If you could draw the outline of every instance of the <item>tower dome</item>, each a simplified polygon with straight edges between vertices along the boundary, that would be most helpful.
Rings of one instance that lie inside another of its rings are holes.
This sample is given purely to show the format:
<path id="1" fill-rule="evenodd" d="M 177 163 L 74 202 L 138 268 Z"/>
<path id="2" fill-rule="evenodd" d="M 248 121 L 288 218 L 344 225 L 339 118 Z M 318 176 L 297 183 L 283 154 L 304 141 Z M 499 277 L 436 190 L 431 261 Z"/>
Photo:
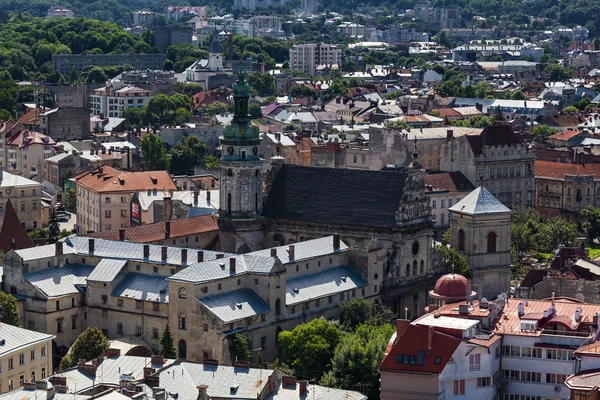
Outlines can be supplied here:
<path id="1" fill-rule="evenodd" d="M 436 283 L 434 290 L 430 291 L 429 293 L 431 297 L 437 300 L 443 300 L 444 303 L 449 303 L 466 300 L 467 296 L 468 281 L 463 275 L 452 273 L 440 277 Z M 471 292 L 471 297 L 475 296 L 476 292 Z"/>

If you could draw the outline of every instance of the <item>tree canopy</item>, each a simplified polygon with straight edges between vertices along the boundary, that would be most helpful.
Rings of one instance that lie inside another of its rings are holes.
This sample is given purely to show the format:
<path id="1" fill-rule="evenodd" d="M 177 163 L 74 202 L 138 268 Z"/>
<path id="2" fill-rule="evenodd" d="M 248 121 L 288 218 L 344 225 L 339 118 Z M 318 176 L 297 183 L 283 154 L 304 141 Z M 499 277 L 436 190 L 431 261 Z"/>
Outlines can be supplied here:
<path id="1" fill-rule="evenodd" d="M 170 168 L 170 172 L 174 174 L 193 174 L 194 167 L 203 163 L 207 150 L 206 144 L 196 136 L 184 136 L 180 141 L 175 144 L 171 151 Z"/>
<path id="2" fill-rule="evenodd" d="M 105 354 L 109 346 L 109 341 L 97 327 L 88 327 L 84 332 L 79 335 L 67 354 L 60 362 L 60 369 L 63 370 L 75 366 L 80 359 L 88 361 L 103 355 Z"/>
<path id="3" fill-rule="evenodd" d="M 168 169 L 169 163 L 165 147 L 164 147 L 161 139 L 153 133 L 143 137 L 140 143 L 140 147 L 142 155 L 142 163 L 147 170 L 164 170 Z"/>
<path id="4" fill-rule="evenodd" d="M 441 257 L 443 267 L 447 273 L 455 272 L 468 278 L 471 276 L 471 270 L 469 266 L 465 260 L 459 252 L 455 249 L 449 246 L 445 245 L 437 245 L 435 249 Z"/>
<path id="5" fill-rule="evenodd" d="M 17 302 L 14 296 L 0 291 L 0 322 L 10 325 L 16 326 L 20 326 L 20 318 L 18 310 Z"/>
<path id="6" fill-rule="evenodd" d="M 580 215 L 583 220 L 583 227 L 586 231 L 589 239 L 593 240 L 600 237 L 600 208 L 595 207 L 590 205 L 582 210 L 581 211 Z"/>
<path id="7" fill-rule="evenodd" d="M 163 332 L 160 340 L 160 344 L 161 348 L 160 349 L 159 354 L 165 358 L 171 359 L 175 359 L 177 354 L 174 345 L 174 339 L 167 323 Z"/>
<path id="8" fill-rule="evenodd" d="M 396 317 L 395 313 L 381 304 L 372 302 L 364 299 L 354 299 L 341 304 L 342 312 L 341 322 L 345 330 L 349 331 L 356 329 L 359 325 L 364 324 L 375 326 L 391 324 L 395 321 Z"/>

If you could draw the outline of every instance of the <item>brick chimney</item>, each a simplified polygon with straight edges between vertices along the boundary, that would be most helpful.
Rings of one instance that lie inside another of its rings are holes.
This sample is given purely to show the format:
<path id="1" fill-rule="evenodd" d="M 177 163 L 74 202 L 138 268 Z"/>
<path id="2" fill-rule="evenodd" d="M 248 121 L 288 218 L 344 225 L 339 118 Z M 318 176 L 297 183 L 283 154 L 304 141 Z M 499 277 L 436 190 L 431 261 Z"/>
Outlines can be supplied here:
<path id="1" fill-rule="evenodd" d="M 338 233 L 334 233 L 333 238 L 333 250 L 334 252 L 338 252 L 340 251 L 341 243 L 340 234 Z"/>
<path id="2" fill-rule="evenodd" d="M 206 385 L 199 385 L 198 387 L 197 385 L 198 395 L 197 400 L 209 400 L 209 398 L 207 392 L 208 386 Z"/>
<path id="3" fill-rule="evenodd" d="M 236 272 L 236 259 L 233 257 L 231 257 L 230 260 L 230 272 L 231 274 L 235 274 Z"/>
<path id="4" fill-rule="evenodd" d="M 447 141 L 451 140 L 453 137 L 453 131 L 452 129 L 448 129 L 447 132 Z"/>
<path id="5" fill-rule="evenodd" d="M 199 192 L 198 190 L 194 190 L 193 193 L 193 195 L 194 203 L 192 204 L 196 205 L 198 204 Z"/>
<path id="6" fill-rule="evenodd" d="M 116 348 L 109 348 L 106 353 L 106 356 L 107 358 L 118 357 L 121 355 L 121 350 Z"/>
<path id="7" fill-rule="evenodd" d="M 197 262 L 203 262 L 204 260 L 204 252 L 202 250 L 198 250 L 197 255 Z"/>
<path id="8" fill-rule="evenodd" d="M 299 395 L 302 396 L 307 393 L 308 387 L 308 381 L 306 380 L 301 380 L 299 383 Z"/>
<path id="9" fill-rule="evenodd" d="M 289 259 L 292 261 L 295 259 L 295 246 L 292 244 L 290 244 L 288 250 Z"/>
<path id="10" fill-rule="evenodd" d="M 275 258 L 276 256 L 277 258 L 277 248 L 271 248 L 271 257 Z"/>
<path id="11" fill-rule="evenodd" d="M 57 256 L 59 255 L 63 255 L 63 242 L 59 241 L 55 243 L 55 252 Z"/>
<path id="12" fill-rule="evenodd" d="M 91 364 L 86 364 L 84 360 L 80 360 L 77 367 L 78 371 L 92 376 L 95 377 L 96 375 L 97 367 L 99 366 Z"/>
<path id="13" fill-rule="evenodd" d="M 120 228 L 119 231 L 119 240 L 121 241 L 125 241 L 125 235 L 126 231 L 125 228 Z"/>
<path id="14" fill-rule="evenodd" d="M 187 249 L 183 248 L 182 250 L 181 248 L 181 264 L 186 264 L 187 262 Z"/>
<path id="15" fill-rule="evenodd" d="M 170 220 L 166 220 L 165 223 L 165 239 L 169 239 L 170 237 L 171 231 L 171 227 Z"/>
<path id="16" fill-rule="evenodd" d="M 433 339 L 434 333 L 434 327 L 432 326 L 428 326 L 428 350 L 429 354 L 431 352 Z"/>
<path id="17" fill-rule="evenodd" d="M 172 198 L 170 197 L 164 197 L 164 208 L 163 213 L 164 211 L 165 220 L 171 220 L 173 215 L 173 207 Z"/>
<path id="18" fill-rule="evenodd" d="M 220 253 L 216 255 L 216 259 L 220 259 L 224 258 L 224 254 L 222 253 Z"/>
<path id="19" fill-rule="evenodd" d="M 210 190 L 207 189 L 207 195 L 206 193 L 207 203 L 209 203 L 211 202 L 211 195 Z"/>
<path id="20" fill-rule="evenodd" d="M 158 355 L 152 355 L 151 358 L 151 364 L 162 365 L 164 364 L 164 359 L 162 356 Z"/>
<path id="21" fill-rule="evenodd" d="M 401 337 L 410 324 L 410 321 L 406 319 L 397 319 L 396 322 L 396 330 L 397 332 L 396 337 Z"/>
<path id="22" fill-rule="evenodd" d="M 144 378 L 145 378 L 154 374 L 157 371 L 153 368 L 149 367 L 145 367 L 143 368 L 143 372 Z"/>
<path id="23" fill-rule="evenodd" d="M 95 245 L 95 240 L 92 238 L 91 237 L 88 241 L 88 249 L 90 254 L 92 254 L 94 253 Z"/>
<path id="24" fill-rule="evenodd" d="M 161 249 L 161 260 L 162 262 L 166 262 L 167 260 L 167 256 L 168 248 L 166 246 L 162 246 Z"/>
<path id="25" fill-rule="evenodd" d="M 144 244 L 143 247 L 143 257 L 144 259 L 148 259 L 149 257 L 150 249 L 148 244 Z"/>

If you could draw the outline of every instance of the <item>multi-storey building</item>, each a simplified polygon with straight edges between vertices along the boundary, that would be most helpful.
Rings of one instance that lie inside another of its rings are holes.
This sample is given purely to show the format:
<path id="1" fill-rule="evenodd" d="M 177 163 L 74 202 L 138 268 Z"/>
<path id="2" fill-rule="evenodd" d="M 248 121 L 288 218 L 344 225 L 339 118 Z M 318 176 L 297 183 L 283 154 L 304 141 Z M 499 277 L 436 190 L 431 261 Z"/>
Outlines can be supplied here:
<path id="1" fill-rule="evenodd" d="M 341 22 L 337 27 L 337 32 L 343 36 L 356 37 L 365 37 L 366 28 L 364 25 L 352 22 Z"/>
<path id="2" fill-rule="evenodd" d="M 44 134 L 23 129 L 17 131 L 13 130 L 7 131 L 2 140 L 3 144 L 0 150 L 0 166 L 4 166 L 21 173 L 26 177 L 35 177 L 43 174 L 43 168 L 44 160 L 54 155 L 55 151 L 53 147 L 56 143 L 52 138 Z"/>
<path id="3" fill-rule="evenodd" d="M 282 28 L 282 22 L 281 17 L 277 16 L 263 15 L 259 15 L 251 18 L 250 21 L 253 26 L 253 30 L 255 35 L 260 32 L 269 30 L 280 31 Z"/>
<path id="4" fill-rule="evenodd" d="M 307 14 L 312 14 L 317 12 L 318 11 L 318 7 L 319 5 L 318 0 L 301 0 L 301 5 L 300 7 L 301 11 Z"/>
<path id="5" fill-rule="evenodd" d="M 59 71 L 62 75 L 67 75 L 73 70 L 80 73 L 86 66 L 98 66 L 131 65 L 138 70 L 143 70 L 148 69 L 153 70 L 162 69 L 166 60 L 166 54 L 98 54 L 94 55 L 76 54 L 54 54 L 52 57 L 52 65 L 53 71 Z"/>
<path id="6" fill-rule="evenodd" d="M 133 86 L 123 86 L 117 82 L 110 82 L 106 87 L 95 89 L 91 97 L 91 110 L 94 115 L 121 118 L 125 110 L 132 108 L 142 108 L 147 105 L 152 95 L 151 91 Z"/>
<path id="7" fill-rule="evenodd" d="M 97 326 L 111 339 L 142 337 L 147 346 L 157 351 L 163 329 L 168 323 L 178 350 L 178 358 L 192 360 L 220 359 L 227 364 L 232 362 L 226 344 L 226 338 L 235 332 L 247 335 L 252 345 L 268 361 L 277 356 L 276 339 L 278 333 L 314 318 L 339 318 L 341 311 L 340 304 L 354 298 L 378 299 L 381 291 L 385 251 L 375 240 L 365 249 L 351 251 L 337 235 L 240 255 L 173 247 L 72 236 L 61 242 L 28 250 L 13 250 L 5 255 L 4 281 L 7 288 L 25 298 L 23 314 L 24 324 L 37 330 L 55 335 L 57 346 L 69 346 L 87 326 Z"/>
<path id="8" fill-rule="evenodd" d="M 146 10 L 142 10 L 140 11 L 135 11 L 133 14 L 133 25 L 136 26 L 147 24 L 151 23 L 154 17 L 154 13 L 151 11 Z"/>
<path id="9" fill-rule="evenodd" d="M 48 18 L 73 18 L 74 14 L 73 10 L 70 9 L 65 7 L 57 6 L 53 6 L 48 10 L 47 17 Z"/>
<path id="10" fill-rule="evenodd" d="M 184 43 L 192 44 L 193 33 L 193 29 L 191 26 L 183 25 L 169 25 L 161 27 L 156 30 L 155 45 L 161 53 L 166 53 L 169 47 L 178 45 Z"/>
<path id="11" fill-rule="evenodd" d="M 109 167 L 101 167 L 91 171 L 86 171 L 71 179 L 76 184 L 77 200 L 77 222 L 76 231 L 81 234 L 128 227 L 130 222 L 130 204 L 133 193 L 137 191 L 158 190 L 177 190 L 167 171 L 126 172 Z"/>
<path id="12" fill-rule="evenodd" d="M 89 110 L 85 108 L 63 107 L 59 107 L 40 114 L 40 132 L 51 137 L 56 140 L 90 139 L 90 114 Z"/>
<path id="13" fill-rule="evenodd" d="M 164 9 L 164 13 L 168 20 L 176 21 L 184 17 L 190 16 L 190 15 L 199 17 L 202 19 L 207 19 L 207 8 L 203 6 L 169 6 Z"/>
<path id="14" fill-rule="evenodd" d="M 298 70 L 314 75 L 318 65 L 341 65 L 341 60 L 342 50 L 336 45 L 320 43 L 295 44 L 290 51 L 290 70 L 294 71 Z"/>
<path id="15" fill-rule="evenodd" d="M 41 183 L 26 178 L 21 176 L 9 173 L 0 168 L 0 214 L 6 206 L 6 202 L 10 200 L 17 213 L 23 227 L 28 230 L 39 228 L 42 226 L 42 205 L 41 201 L 42 187 Z"/>
<path id="16" fill-rule="evenodd" d="M 50 334 L 37 332 L 32 329 L 29 330 L 3 323 L 0 326 L 0 368 L 4 371 L 0 376 L 0 394 L 2 394 L 24 386 L 26 382 L 34 382 L 49 377 L 53 372 L 53 366 L 52 361 L 53 351 L 52 340 L 54 336 Z"/>
<path id="17" fill-rule="evenodd" d="M 469 132 L 465 135 L 458 137 L 454 137 L 453 130 L 448 130 L 446 143 L 441 145 L 441 171 L 460 171 L 467 177 L 472 184 L 477 185 L 483 180 L 484 186 L 505 205 L 512 206 L 533 206 L 534 184 L 534 169 L 535 155 L 519 134 L 513 132 L 509 126 L 494 126 L 483 129 L 479 132 Z"/>
<path id="18" fill-rule="evenodd" d="M 453 9 L 447 8 L 432 7 L 430 2 L 426 2 L 415 5 L 415 17 L 422 20 L 431 26 L 435 30 L 459 28 L 461 25 L 461 20 L 458 9 L 452 8 Z"/>

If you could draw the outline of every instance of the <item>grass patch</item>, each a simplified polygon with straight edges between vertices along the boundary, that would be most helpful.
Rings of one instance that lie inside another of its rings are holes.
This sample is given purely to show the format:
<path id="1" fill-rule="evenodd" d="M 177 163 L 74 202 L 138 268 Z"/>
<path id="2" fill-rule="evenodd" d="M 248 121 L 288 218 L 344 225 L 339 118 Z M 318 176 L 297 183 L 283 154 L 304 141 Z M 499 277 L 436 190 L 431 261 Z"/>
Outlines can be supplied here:
<path id="1" fill-rule="evenodd" d="M 553 252 L 537 252 L 535 258 L 547 260 L 553 260 L 554 258 L 554 256 Z"/>
<path id="2" fill-rule="evenodd" d="M 586 246 L 586 248 L 589 252 L 589 257 L 590 259 L 594 259 L 600 256 L 600 245 L 596 244 L 593 244 Z"/>

